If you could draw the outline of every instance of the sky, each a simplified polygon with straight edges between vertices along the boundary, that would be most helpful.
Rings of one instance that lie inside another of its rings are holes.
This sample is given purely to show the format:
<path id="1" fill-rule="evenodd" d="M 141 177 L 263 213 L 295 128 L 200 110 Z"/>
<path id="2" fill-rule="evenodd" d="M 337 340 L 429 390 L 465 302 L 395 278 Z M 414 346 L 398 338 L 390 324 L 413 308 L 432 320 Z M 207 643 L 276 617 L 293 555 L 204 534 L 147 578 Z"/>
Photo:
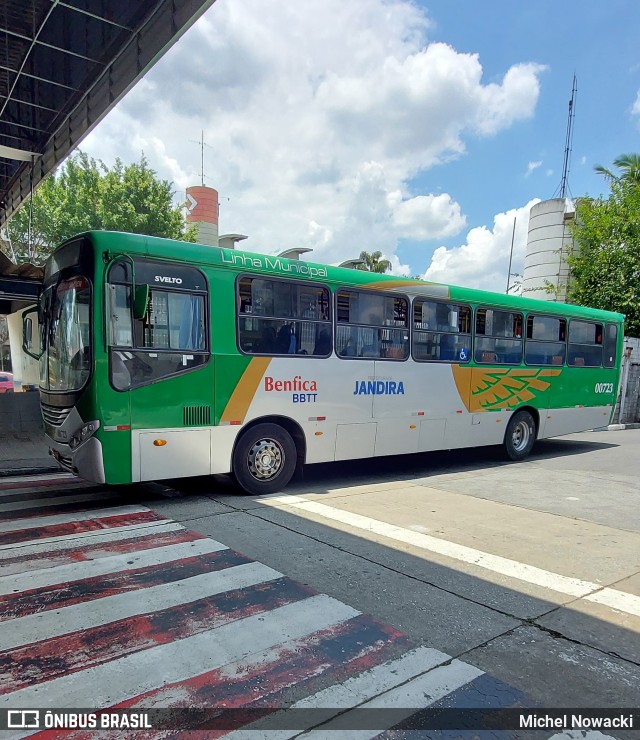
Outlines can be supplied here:
<path id="1" fill-rule="evenodd" d="M 394 274 L 505 292 L 512 239 L 514 244 L 512 273 L 522 275 L 530 206 L 559 194 L 573 76 L 578 80 L 567 194 L 575 197 L 607 193 L 607 182 L 592 170 L 597 163 L 609 166 L 619 154 L 640 151 L 640 4 L 635 0 L 571 0 L 528 3 L 500 0 L 218 0 L 83 141 L 80 148 L 111 166 L 118 156 L 126 163 L 139 160 L 142 151 L 161 178 L 171 180 L 179 203 L 187 187 L 201 182 L 200 132 L 204 132 L 204 182 L 220 193 L 220 233 L 248 234 L 241 248 L 274 254 L 295 247 L 311 248 L 310 260 L 333 264 L 378 249 L 392 264 Z"/>

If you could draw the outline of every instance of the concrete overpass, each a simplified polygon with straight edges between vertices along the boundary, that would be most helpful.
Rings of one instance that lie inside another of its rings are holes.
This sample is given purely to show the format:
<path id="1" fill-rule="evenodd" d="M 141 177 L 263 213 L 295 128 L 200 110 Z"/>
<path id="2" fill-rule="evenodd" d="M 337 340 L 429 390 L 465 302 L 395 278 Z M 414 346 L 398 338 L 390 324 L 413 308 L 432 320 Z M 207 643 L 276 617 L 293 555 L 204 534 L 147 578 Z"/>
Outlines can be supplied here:
<path id="1" fill-rule="evenodd" d="M 0 5 L 0 186 L 0 228 L 45 177 L 51 173 L 185 31 L 213 4 L 214 0 L 4 0 Z"/>
<path id="2" fill-rule="evenodd" d="M 0 12 L 0 229 L 39 185 L 79 144 L 82 140 L 201 15 L 213 4 L 214 0 L 1 0 Z M 16 266 L 0 252 L 0 315 L 7 316 L 8 340 L 4 327 L 0 325 L 0 353 L 11 343 L 15 390 L 30 388 L 37 380 L 38 366 L 21 352 L 21 315 L 24 308 L 37 300 L 42 276 L 29 265 Z M 0 457 L 0 471 L 11 466 L 8 458 L 42 458 L 48 464 L 41 437 L 37 393 L 5 393 L 0 398 L 0 448 L 5 452 Z"/>

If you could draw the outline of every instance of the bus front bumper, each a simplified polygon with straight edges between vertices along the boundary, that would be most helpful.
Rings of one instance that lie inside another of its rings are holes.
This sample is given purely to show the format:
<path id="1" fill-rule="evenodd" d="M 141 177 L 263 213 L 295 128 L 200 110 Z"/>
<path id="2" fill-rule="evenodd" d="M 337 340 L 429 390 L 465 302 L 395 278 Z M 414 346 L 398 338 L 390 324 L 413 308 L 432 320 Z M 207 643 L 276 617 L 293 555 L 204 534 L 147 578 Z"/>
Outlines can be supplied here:
<path id="1" fill-rule="evenodd" d="M 66 444 L 55 441 L 49 436 L 45 435 L 52 455 L 61 466 L 86 480 L 97 483 L 105 483 L 105 479 L 102 444 L 96 437 L 91 437 L 73 450 Z"/>

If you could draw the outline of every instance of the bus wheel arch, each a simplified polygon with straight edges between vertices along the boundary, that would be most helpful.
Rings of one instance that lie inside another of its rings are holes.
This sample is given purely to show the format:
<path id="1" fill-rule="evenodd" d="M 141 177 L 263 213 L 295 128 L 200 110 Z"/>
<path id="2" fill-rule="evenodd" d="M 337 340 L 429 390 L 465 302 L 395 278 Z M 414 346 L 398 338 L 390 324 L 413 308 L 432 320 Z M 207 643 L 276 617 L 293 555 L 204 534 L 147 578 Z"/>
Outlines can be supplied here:
<path id="1" fill-rule="evenodd" d="M 256 495 L 266 495 L 277 492 L 287 485 L 300 465 L 304 462 L 304 436 L 299 426 L 290 420 L 282 417 L 264 417 L 252 421 L 239 435 L 234 446 L 232 457 L 232 471 L 240 487 L 248 493 Z"/>
<path id="2" fill-rule="evenodd" d="M 537 411 L 531 407 L 522 407 L 512 414 L 506 427 L 503 445 L 506 457 L 514 461 L 519 461 L 525 459 L 530 453 L 537 439 L 539 424 L 539 417 Z"/>

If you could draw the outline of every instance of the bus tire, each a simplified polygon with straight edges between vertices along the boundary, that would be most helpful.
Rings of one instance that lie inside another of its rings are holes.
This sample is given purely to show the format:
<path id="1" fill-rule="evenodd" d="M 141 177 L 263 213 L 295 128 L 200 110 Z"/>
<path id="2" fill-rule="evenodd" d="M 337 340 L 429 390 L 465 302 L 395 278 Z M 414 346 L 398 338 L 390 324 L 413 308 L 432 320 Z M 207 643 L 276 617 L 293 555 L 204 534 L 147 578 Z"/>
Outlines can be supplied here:
<path id="1" fill-rule="evenodd" d="M 522 460 L 529 455 L 536 441 L 536 427 L 535 422 L 532 416 L 528 411 L 520 410 L 514 414 L 509 421 L 506 429 L 504 441 L 504 447 L 506 455 L 509 459 L 516 461 Z"/>
<path id="2" fill-rule="evenodd" d="M 297 460 L 297 451 L 296 446 L 290 434 L 280 426 L 270 423 L 260 423 L 244 432 L 236 445 L 233 455 L 233 472 L 240 487 L 249 494 L 264 495 L 278 492 L 287 485 L 295 472 Z"/>

